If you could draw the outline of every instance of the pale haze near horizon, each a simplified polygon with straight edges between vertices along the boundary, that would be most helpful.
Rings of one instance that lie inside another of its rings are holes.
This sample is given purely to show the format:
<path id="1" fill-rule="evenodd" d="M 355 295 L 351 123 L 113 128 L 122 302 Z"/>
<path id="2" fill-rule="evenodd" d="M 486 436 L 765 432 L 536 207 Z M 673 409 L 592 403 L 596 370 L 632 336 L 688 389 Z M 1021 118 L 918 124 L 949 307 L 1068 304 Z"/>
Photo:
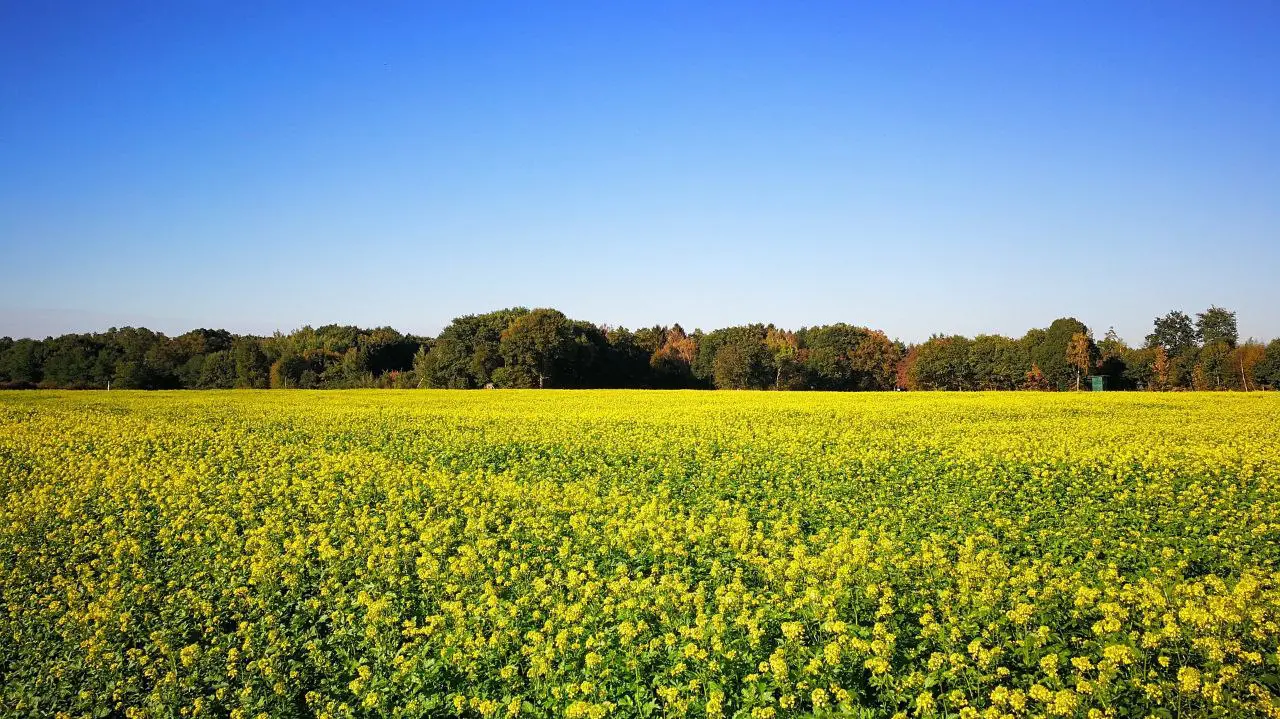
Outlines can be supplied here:
<path id="1" fill-rule="evenodd" d="M 574 318 L 631 327 L 680 322 L 687 330 L 765 321 L 789 328 L 844 321 L 917 342 L 934 333 L 1022 333 L 1066 315 L 1139 344 L 1156 316 L 1177 308 L 1193 314 L 1215 304 L 1238 311 L 1241 338 L 1280 337 L 1280 82 L 1280 7 L 1268 3 L 1181 5 L 1083 3 L 1062 7 L 912 3 L 872 8 L 842 4 L 709 4 L 403 5 L 375 10 L 317 4 L 306 8 L 147 5 L 8 7 L 0 32 L 0 335 L 37 337 L 139 324 L 171 334 L 202 326 L 259 334 L 330 323 L 383 326 L 434 336 L 452 317 L 517 305 L 556 307 Z"/>

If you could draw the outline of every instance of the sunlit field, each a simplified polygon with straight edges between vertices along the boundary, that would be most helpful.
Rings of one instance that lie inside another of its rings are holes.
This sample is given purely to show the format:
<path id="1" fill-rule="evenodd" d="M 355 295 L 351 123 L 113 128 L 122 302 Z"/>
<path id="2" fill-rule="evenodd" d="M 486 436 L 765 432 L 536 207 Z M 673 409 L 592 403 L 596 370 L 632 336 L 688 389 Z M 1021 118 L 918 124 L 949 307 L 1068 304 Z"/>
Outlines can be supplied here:
<path id="1" fill-rule="evenodd" d="M 1280 394 L 851 394 L 615 391 L 126 392 L 0 392 L 0 711 L 6 716 L 171 716 L 768 717 L 844 714 L 858 716 L 1280 716 Z"/>

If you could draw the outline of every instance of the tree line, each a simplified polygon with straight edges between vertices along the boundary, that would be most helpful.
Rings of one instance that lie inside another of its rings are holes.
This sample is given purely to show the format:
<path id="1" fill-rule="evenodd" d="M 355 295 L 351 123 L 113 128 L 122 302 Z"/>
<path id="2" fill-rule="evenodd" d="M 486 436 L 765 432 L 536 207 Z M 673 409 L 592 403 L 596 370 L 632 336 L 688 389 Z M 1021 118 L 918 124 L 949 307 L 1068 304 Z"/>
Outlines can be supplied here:
<path id="1" fill-rule="evenodd" d="M 1021 337 L 938 335 L 912 346 L 892 339 L 881 331 L 842 323 L 788 330 L 761 323 L 688 333 L 679 324 L 631 330 L 571 319 L 555 309 L 512 308 L 456 318 L 435 338 L 400 333 L 393 329 L 330 325 L 264 337 L 233 334 L 225 330 L 196 329 L 173 338 L 144 328 L 114 328 L 102 333 L 68 334 L 43 340 L 0 338 L 0 387 L 93 389 L 336 388 L 701 388 L 856 391 L 879 390 L 1068 390 L 1085 388 L 1090 377 L 1102 376 L 1108 389 L 1151 390 L 1248 390 L 1280 388 L 1280 342 L 1239 341 L 1235 312 L 1214 306 L 1192 317 L 1178 310 L 1157 318 L 1141 346 L 1131 347 L 1110 330 L 1100 339 L 1075 318 L 1060 318 Z"/>

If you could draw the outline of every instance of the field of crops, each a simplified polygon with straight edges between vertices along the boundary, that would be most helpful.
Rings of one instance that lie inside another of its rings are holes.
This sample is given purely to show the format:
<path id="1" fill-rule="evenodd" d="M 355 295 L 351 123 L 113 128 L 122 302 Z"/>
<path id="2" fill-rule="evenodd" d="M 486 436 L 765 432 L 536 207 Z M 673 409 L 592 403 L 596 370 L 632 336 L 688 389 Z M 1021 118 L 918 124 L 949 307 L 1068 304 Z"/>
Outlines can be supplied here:
<path id="1" fill-rule="evenodd" d="M 482 717 L 1089 716 L 1280 716 L 1280 394 L 907 394 L 350 391 L 346 392 L 0 393 L 0 716 L 463 716 Z"/>

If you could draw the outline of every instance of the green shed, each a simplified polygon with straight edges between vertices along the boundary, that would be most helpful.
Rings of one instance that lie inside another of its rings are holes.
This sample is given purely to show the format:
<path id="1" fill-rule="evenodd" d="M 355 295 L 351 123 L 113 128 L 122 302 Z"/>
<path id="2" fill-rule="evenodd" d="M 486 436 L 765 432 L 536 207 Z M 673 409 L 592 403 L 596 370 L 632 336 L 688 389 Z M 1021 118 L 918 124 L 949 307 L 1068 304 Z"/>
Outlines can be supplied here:
<path id="1" fill-rule="evenodd" d="M 1106 391 L 1106 381 L 1107 377 L 1102 375 L 1089 376 L 1091 391 L 1097 392 Z"/>

